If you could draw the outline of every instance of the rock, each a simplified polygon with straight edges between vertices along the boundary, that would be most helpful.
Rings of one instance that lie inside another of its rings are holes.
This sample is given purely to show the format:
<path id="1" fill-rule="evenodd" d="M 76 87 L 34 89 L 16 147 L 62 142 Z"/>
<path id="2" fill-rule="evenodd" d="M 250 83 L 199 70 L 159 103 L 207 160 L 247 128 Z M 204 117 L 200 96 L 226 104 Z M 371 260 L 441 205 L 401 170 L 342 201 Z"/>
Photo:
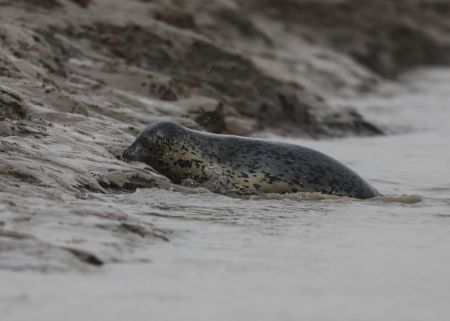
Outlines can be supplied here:
<path id="1" fill-rule="evenodd" d="M 227 131 L 225 121 L 224 104 L 217 100 L 205 97 L 193 97 L 188 99 L 178 101 L 177 104 L 181 106 L 186 109 L 187 113 L 195 122 L 199 124 L 202 129 L 209 132 L 218 133 L 222 133 Z"/>

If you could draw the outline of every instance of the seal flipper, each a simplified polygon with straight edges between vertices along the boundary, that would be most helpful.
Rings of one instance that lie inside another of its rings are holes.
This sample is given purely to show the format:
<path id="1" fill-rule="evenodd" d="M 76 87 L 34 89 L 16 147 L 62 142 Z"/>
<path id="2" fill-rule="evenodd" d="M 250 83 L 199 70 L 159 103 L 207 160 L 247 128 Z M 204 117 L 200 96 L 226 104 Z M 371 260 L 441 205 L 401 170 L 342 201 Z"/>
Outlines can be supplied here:
<path id="1" fill-rule="evenodd" d="M 223 169 L 216 165 L 212 165 L 204 167 L 204 174 L 207 179 L 200 185 L 214 193 L 223 194 L 229 194 L 235 192 L 235 188 L 232 185 L 229 179 L 226 178 L 223 174 Z"/>
<path id="2" fill-rule="evenodd" d="M 196 181 L 196 180 L 189 178 L 187 178 L 182 181 L 180 185 L 186 187 L 194 188 L 201 187 L 201 184 Z"/>
<path id="3" fill-rule="evenodd" d="M 214 176 L 200 185 L 214 193 L 223 194 L 231 194 L 236 192 L 236 190 L 227 180 L 220 176 Z"/>
<path id="4" fill-rule="evenodd" d="M 222 194 L 227 195 L 234 195 L 236 190 L 231 187 L 229 183 L 219 177 L 215 177 L 201 183 L 191 178 L 184 179 L 180 184 L 181 186 L 191 188 L 200 188 L 198 187 L 204 188 L 214 193 Z"/>

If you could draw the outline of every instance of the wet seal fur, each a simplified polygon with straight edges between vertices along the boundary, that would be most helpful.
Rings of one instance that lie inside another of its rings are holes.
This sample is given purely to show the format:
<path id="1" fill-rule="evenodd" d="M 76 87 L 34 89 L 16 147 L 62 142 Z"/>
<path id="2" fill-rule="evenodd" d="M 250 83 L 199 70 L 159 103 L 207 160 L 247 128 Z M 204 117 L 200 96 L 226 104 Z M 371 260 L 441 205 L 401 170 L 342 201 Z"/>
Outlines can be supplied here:
<path id="1" fill-rule="evenodd" d="M 123 154 L 123 160 L 144 162 L 176 183 L 191 186 L 202 186 L 216 193 L 235 193 L 241 195 L 264 193 L 281 193 L 312 192 L 363 199 L 371 198 L 380 195 L 377 191 L 353 171 L 333 158 L 312 149 L 292 144 L 236 136 L 212 134 L 189 129 L 172 122 L 158 122 L 145 128 L 133 143 Z"/>

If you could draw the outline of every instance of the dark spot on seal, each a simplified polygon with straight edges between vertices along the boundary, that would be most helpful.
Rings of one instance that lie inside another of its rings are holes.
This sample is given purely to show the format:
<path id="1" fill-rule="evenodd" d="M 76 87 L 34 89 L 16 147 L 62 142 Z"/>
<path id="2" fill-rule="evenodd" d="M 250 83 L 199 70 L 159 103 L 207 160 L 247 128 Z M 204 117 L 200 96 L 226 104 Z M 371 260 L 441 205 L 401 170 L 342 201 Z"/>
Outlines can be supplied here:
<path id="1" fill-rule="evenodd" d="M 179 159 L 175 161 L 174 164 L 184 168 L 188 168 L 192 167 L 192 161 L 188 160 L 185 160 Z"/>

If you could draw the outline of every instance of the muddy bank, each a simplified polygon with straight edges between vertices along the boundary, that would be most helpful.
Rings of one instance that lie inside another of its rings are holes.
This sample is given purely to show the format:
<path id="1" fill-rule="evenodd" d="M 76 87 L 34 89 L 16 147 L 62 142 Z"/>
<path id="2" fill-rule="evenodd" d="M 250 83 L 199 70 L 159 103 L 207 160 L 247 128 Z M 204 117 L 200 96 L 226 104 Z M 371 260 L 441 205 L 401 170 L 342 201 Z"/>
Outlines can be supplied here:
<path id="1" fill-rule="evenodd" d="M 2 261 L 6 262 L 18 252 L 25 256 L 18 264 L 4 263 L 0 267 L 15 269 L 63 270 L 124 260 L 125 254 L 149 242 L 161 242 L 170 238 L 170 231 L 154 226 L 151 219 L 101 199 L 101 194 L 134 192 L 138 188 L 180 189 L 144 165 L 124 163 L 117 158 L 143 126 L 158 120 L 173 119 L 189 127 L 214 132 L 256 136 L 268 131 L 290 136 L 337 137 L 352 135 L 380 135 L 382 131 L 350 106 L 335 103 L 334 98 L 369 92 L 387 77 L 393 78 L 401 71 L 422 64 L 447 63 L 449 58 L 448 14 L 450 7 L 446 2 L 414 1 L 252 1 L 168 1 L 71 0 L 21 1 L 0 0 L 0 211 L 1 243 L 7 251 Z"/>
<path id="2" fill-rule="evenodd" d="M 339 1 L 266 0 L 260 1 L 246 1 L 247 9 L 258 13 L 281 22 L 286 30 L 300 35 L 310 43 L 319 46 L 325 46 L 350 56 L 356 61 L 377 74 L 385 77 L 394 78 L 404 71 L 420 65 L 446 64 L 450 63 L 450 41 L 448 34 L 450 27 L 450 3 L 445 0 L 367 0 Z"/>

